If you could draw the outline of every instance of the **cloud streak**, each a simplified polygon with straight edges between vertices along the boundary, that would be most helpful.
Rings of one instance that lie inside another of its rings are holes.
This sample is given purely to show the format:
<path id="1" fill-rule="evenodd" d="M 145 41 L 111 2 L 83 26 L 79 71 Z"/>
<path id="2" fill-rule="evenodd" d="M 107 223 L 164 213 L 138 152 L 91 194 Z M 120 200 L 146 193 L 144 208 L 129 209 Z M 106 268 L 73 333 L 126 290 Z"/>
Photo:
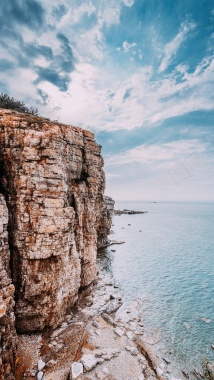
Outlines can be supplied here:
<path id="1" fill-rule="evenodd" d="M 104 130 L 114 130 L 127 129 L 129 130 L 141 127 L 151 127 L 154 125 L 160 124 L 165 120 L 199 110 L 210 111 L 214 109 L 214 105 L 212 88 L 214 83 L 214 60 L 211 55 L 200 62 L 192 73 L 189 73 L 187 68 L 183 67 L 182 72 L 175 72 L 174 76 L 154 77 L 154 72 L 152 67 L 139 68 L 136 72 L 126 79 L 119 82 L 113 77 L 108 75 L 102 78 L 102 71 L 98 68 L 90 64 L 84 65 L 77 65 L 77 71 L 73 73 L 72 80 L 69 89 L 70 94 L 81 93 L 81 97 L 78 98 L 78 110 L 82 109 L 77 118 L 76 110 L 76 98 L 72 96 L 67 98 L 74 111 L 68 114 L 64 114 L 60 111 L 59 115 L 68 121 L 70 116 L 78 124 L 83 126 L 90 125 L 95 131 Z M 110 89 L 105 87 L 110 83 L 115 83 Z M 68 103 L 64 99 L 65 108 Z M 99 82 L 99 89 L 96 87 Z M 115 94 L 110 97 L 109 94 Z"/>
<path id="2" fill-rule="evenodd" d="M 167 69 L 171 62 L 173 58 L 176 54 L 181 45 L 185 40 L 187 36 L 188 33 L 196 27 L 196 24 L 192 23 L 183 23 L 180 28 L 180 30 L 176 36 L 168 43 L 165 45 L 164 50 L 164 56 L 159 67 L 158 72 L 161 73 Z"/>
<path id="3" fill-rule="evenodd" d="M 147 146 L 145 145 L 137 146 L 136 148 L 129 150 L 124 153 L 117 155 L 111 157 L 106 160 L 106 166 L 120 166 L 132 163 L 138 163 L 142 165 L 155 162 L 158 167 L 164 163 L 170 162 L 178 163 L 183 161 L 189 156 L 201 154 L 207 150 L 206 144 L 202 144 L 197 140 L 182 140 L 174 142 L 156 145 L 151 145 Z"/>

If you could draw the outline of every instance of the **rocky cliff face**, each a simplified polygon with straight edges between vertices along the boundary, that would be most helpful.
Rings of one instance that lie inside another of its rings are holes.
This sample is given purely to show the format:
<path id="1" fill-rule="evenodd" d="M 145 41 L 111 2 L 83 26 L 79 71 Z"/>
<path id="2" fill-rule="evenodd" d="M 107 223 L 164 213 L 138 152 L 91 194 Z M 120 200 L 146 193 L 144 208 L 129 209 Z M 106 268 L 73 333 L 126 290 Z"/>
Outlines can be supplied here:
<path id="1" fill-rule="evenodd" d="M 114 208 L 115 202 L 112 198 L 107 196 L 103 196 L 103 201 L 104 199 L 103 206 L 103 211 L 102 211 L 100 223 L 98 229 L 98 238 L 97 247 L 100 248 L 105 247 L 111 242 L 108 238 L 108 234 L 110 233 L 111 224 L 112 220 L 112 216 Z"/>
<path id="2" fill-rule="evenodd" d="M 9 257 L 8 234 L 7 230 L 8 220 L 8 213 L 5 201 L 2 195 L 0 193 L 0 379 L 10 380 L 14 379 L 13 375 L 14 371 L 14 363 L 16 347 L 15 319 L 14 314 L 14 287 L 11 282 L 11 278 L 9 264 L 10 255 Z"/>
<path id="3" fill-rule="evenodd" d="M 4 206 L 6 202 L 9 214 L 9 221 L 8 225 L 10 252 L 10 263 L 12 270 L 12 281 L 15 287 L 15 294 L 16 304 L 15 309 L 17 330 L 23 332 L 38 331 L 47 326 L 53 326 L 60 323 L 67 312 L 74 304 L 78 298 L 78 293 L 80 289 L 92 283 L 96 276 L 96 263 L 97 241 L 109 233 L 110 223 L 108 218 L 103 218 L 103 214 L 107 208 L 103 196 L 105 185 L 105 179 L 103 169 L 103 161 L 100 151 L 100 146 L 95 143 L 93 134 L 82 129 L 51 122 L 49 120 L 5 110 L 0 110 L 0 185 L 1 201 Z M 6 273 L 8 273 L 8 251 L 7 253 Z M 101 223 L 107 223 L 101 229 Z M 13 286 L 10 290 L 12 296 Z"/>

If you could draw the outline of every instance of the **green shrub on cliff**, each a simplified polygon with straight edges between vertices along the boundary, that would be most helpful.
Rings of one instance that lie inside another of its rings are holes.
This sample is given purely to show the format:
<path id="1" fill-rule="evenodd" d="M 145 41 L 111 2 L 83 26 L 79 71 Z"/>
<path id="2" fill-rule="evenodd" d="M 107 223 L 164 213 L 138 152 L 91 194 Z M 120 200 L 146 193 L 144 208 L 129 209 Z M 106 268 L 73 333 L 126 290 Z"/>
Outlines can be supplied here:
<path id="1" fill-rule="evenodd" d="M 26 106 L 25 103 L 15 99 L 14 98 L 2 93 L 0 96 L 0 108 L 12 109 L 17 111 L 27 113 L 33 115 L 38 115 L 38 110 L 37 108 L 29 107 Z"/>

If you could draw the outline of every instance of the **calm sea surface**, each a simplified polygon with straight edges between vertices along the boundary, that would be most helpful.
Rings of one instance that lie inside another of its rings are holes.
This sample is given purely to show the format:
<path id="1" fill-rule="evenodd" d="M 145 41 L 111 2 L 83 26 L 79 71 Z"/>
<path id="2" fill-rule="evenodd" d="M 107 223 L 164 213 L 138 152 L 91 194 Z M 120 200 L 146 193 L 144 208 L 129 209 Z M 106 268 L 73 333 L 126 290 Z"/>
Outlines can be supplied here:
<path id="1" fill-rule="evenodd" d="M 214 360 L 214 352 L 211 348 L 211 344 L 214 344 L 214 203 L 138 203 L 118 202 L 115 208 L 148 211 L 148 214 L 114 216 L 112 229 L 115 233 L 109 238 L 126 242 L 122 245 L 114 245 L 102 250 L 101 264 L 106 271 L 111 271 L 116 282 L 123 291 L 125 299 L 129 301 L 139 298 L 142 311 L 142 318 L 148 335 L 157 343 L 153 346 L 161 357 L 168 358 L 172 363 L 174 372 L 181 377 L 180 369 L 190 372 L 193 368 L 199 368 L 204 358 Z M 114 248 L 117 252 L 111 252 Z"/>

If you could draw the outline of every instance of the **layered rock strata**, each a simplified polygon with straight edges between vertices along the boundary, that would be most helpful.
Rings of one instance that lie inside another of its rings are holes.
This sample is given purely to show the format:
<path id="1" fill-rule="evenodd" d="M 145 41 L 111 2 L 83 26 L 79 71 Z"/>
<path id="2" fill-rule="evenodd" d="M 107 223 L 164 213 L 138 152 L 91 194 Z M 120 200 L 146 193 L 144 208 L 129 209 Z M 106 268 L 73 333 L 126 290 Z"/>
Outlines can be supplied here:
<path id="1" fill-rule="evenodd" d="M 104 202 L 103 203 L 103 207 L 101 219 L 98 229 L 98 238 L 97 247 L 100 248 L 105 247 L 110 244 L 110 240 L 108 238 L 108 233 L 109 235 L 112 221 L 112 216 L 114 208 L 115 201 L 110 197 L 104 195 L 103 198 Z"/>
<path id="2" fill-rule="evenodd" d="M 13 372 L 14 374 L 14 362 L 16 347 L 15 319 L 14 314 L 14 287 L 11 282 L 10 270 L 9 263 L 9 257 L 8 234 L 7 230 L 8 220 L 8 213 L 5 201 L 2 195 L 0 193 L 0 380 L 10 380 L 14 379 Z"/>
<path id="3" fill-rule="evenodd" d="M 25 332 L 42 330 L 45 326 L 53 326 L 59 324 L 65 315 L 78 299 L 78 291 L 92 283 L 96 276 L 96 263 L 97 241 L 104 237 L 103 233 L 108 234 L 111 222 L 102 216 L 106 206 L 103 196 L 105 185 L 105 178 L 103 170 L 103 160 L 100 147 L 94 140 L 94 135 L 86 130 L 53 122 L 37 117 L 1 109 L 0 114 L 0 192 L 5 198 L 9 212 L 9 234 L 12 274 L 13 283 L 15 287 L 16 309 L 16 324 L 18 331 Z M 101 229 L 102 222 L 107 224 Z"/>

